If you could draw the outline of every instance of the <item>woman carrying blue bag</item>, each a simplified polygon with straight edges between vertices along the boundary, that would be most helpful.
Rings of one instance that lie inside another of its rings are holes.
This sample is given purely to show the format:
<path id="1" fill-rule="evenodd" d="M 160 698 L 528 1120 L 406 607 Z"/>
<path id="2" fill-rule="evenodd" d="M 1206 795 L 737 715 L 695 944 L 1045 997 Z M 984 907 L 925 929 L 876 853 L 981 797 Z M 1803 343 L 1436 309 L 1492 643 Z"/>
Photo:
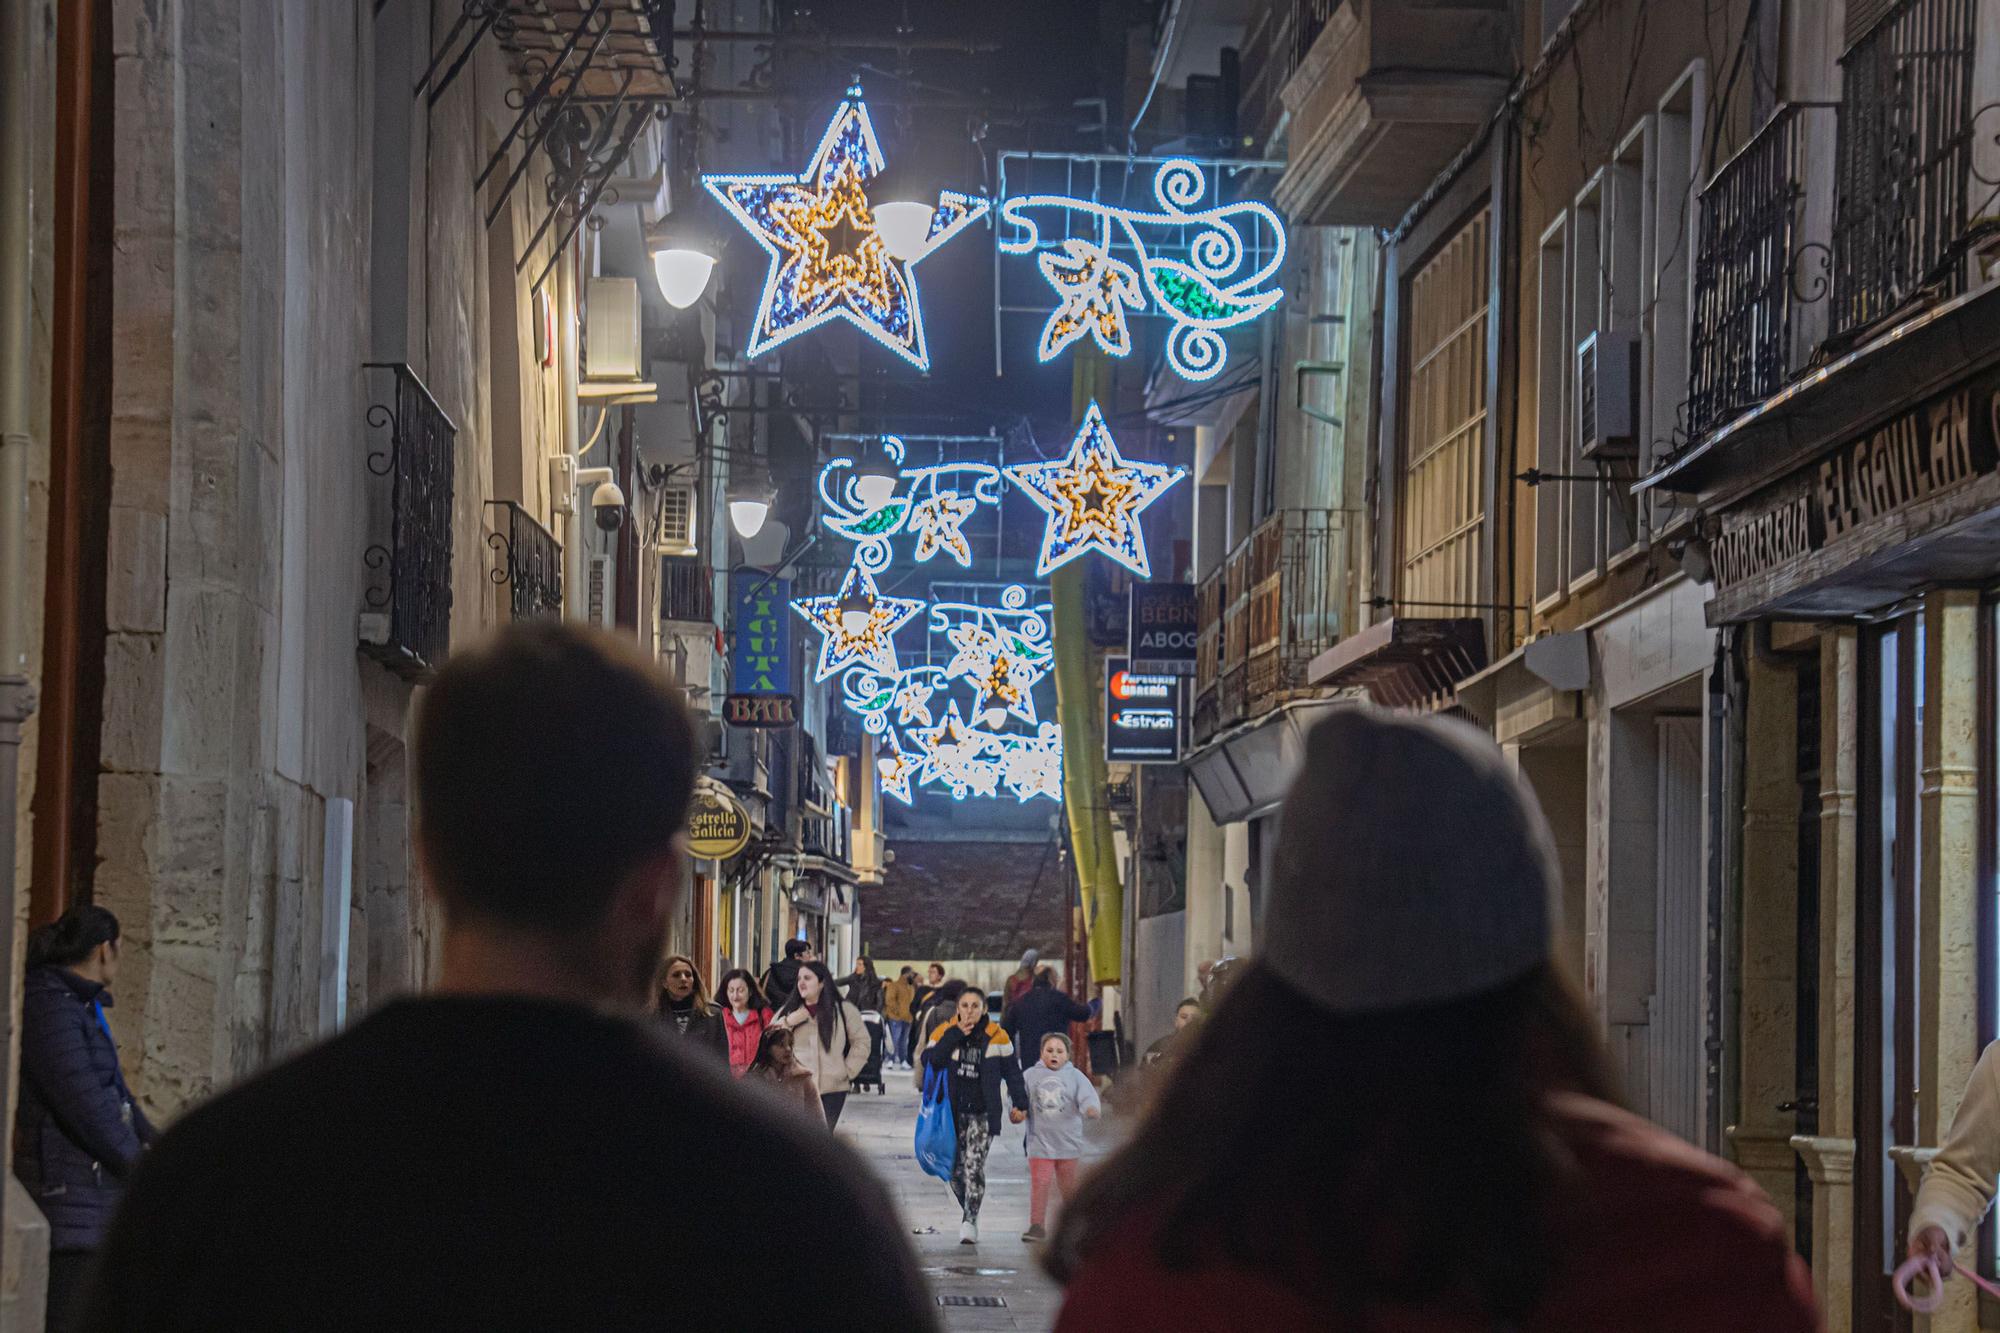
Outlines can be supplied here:
<path id="1" fill-rule="evenodd" d="M 1002 1130 L 1003 1083 L 1014 1108 L 1010 1116 L 1016 1124 L 1026 1118 L 1027 1092 L 1011 1039 L 1000 1026 L 987 1020 L 985 997 L 972 988 L 960 995 L 953 1020 L 936 1027 L 923 1054 L 927 1071 L 926 1114 L 931 1110 L 930 1072 L 944 1075 L 946 1096 L 955 1130 L 955 1147 L 951 1183 L 962 1209 L 960 1244 L 976 1245 L 978 1215 L 985 1190 L 985 1168 L 990 1143 Z"/>

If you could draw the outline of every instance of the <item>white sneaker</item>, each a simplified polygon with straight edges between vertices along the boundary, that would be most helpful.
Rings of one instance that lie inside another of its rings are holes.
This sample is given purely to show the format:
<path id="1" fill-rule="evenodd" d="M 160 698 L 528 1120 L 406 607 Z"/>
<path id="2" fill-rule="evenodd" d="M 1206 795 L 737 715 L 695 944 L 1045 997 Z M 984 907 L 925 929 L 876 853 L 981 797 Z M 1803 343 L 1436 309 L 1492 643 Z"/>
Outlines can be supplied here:
<path id="1" fill-rule="evenodd" d="M 978 1232 L 976 1224 L 970 1221 L 962 1221 L 959 1234 L 961 1245 L 972 1245 L 978 1242 Z"/>

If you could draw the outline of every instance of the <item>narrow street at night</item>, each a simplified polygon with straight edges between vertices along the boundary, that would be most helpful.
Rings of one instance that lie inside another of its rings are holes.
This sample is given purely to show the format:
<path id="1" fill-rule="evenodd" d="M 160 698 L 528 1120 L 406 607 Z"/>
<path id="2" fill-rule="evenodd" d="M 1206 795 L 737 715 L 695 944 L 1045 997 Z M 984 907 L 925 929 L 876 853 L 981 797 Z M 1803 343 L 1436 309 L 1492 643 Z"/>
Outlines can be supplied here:
<path id="1" fill-rule="evenodd" d="M 961 1245 L 958 1238 L 959 1207 L 945 1183 L 921 1173 L 912 1157 L 911 1130 L 920 1100 L 907 1078 L 895 1078 L 886 1096 L 858 1095 L 851 1100 L 837 1135 L 862 1154 L 891 1195 L 916 1251 L 928 1289 L 940 1300 L 939 1318 L 947 1333 L 1039 1333 L 1052 1327 L 1061 1292 L 1037 1263 L 1038 1247 L 1021 1241 L 1029 1220 L 1029 1173 L 1018 1130 L 993 1144 L 978 1245 Z"/>
<path id="2" fill-rule="evenodd" d="M 2000 1323 L 2000 0 L 0 0 L 0 1333 L 588 1333 L 781 1328 L 807 1333 L 1979 1333 Z"/>

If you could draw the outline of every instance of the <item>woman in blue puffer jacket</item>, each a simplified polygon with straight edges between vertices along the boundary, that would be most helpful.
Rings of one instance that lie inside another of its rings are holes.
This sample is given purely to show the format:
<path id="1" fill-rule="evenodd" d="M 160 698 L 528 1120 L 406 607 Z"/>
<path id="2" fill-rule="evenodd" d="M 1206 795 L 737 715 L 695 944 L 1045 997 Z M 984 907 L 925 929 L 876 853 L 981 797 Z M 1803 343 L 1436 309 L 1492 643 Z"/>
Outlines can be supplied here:
<path id="1" fill-rule="evenodd" d="M 22 1073 L 16 1131 L 15 1172 L 41 1208 L 51 1228 L 47 1329 L 61 1330 L 79 1301 L 81 1282 L 91 1254 L 102 1241 L 129 1175 L 155 1133 L 127 1086 L 104 1014 L 118 962 L 119 922 L 110 911 L 91 905 L 78 905 L 29 938 L 23 1004 Z"/>

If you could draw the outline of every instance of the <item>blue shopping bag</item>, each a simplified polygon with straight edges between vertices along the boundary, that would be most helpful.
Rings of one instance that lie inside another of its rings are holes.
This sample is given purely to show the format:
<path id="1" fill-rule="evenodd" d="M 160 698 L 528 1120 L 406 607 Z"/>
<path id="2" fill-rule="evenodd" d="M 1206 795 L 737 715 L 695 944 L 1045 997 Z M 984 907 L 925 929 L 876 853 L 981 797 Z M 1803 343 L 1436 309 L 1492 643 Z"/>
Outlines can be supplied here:
<path id="1" fill-rule="evenodd" d="M 947 1073 L 933 1068 L 926 1071 L 922 1103 L 916 1120 L 914 1136 L 914 1155 L 922 1170 L 943 1180 L 950 1181 L 955 1167 L 956 1149 L 955 1123 L 948 1093 Z"/>

